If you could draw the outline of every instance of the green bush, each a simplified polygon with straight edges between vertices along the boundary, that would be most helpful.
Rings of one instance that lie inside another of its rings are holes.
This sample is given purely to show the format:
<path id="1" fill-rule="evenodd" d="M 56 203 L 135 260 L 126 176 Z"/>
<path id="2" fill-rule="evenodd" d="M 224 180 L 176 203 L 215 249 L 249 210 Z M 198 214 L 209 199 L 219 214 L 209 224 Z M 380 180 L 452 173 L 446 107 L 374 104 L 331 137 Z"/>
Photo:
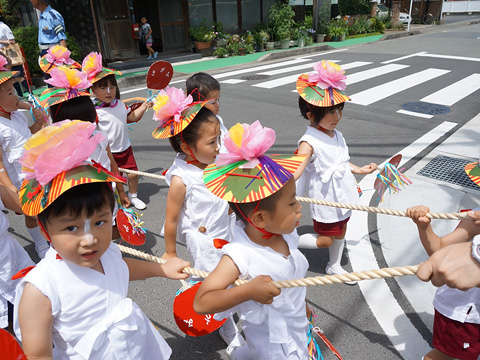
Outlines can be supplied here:
<path id="1" fill-rule="evenodd" d="M 218 58 L 222 58 L 228 55 L 229 53 L 229 52 L 226 48 L 222 47 L 218 47 L 213 53 L 213 56 L 217 56 Z"/>
<path id="2" fill-rule="evenodd" d="M 290 36 L 290 30 L 295 23 L 294 18 L 295 14 L 290 5 L 287 3 L 276 2 L 269 10 L 269 20 L 268 27 L 271 34 L 270 38 L 276 41 L 284 40 Z"/>
<path id="3" fill-rule="evenodd" d="M 38 45 L 38 27 L 34 26 L 30 26 L 28 27 L 19 27 L 12 30 L 16 41 L 24 50 L 26 59 L 31 76 L 41 76 L 42 72 L 38 64 L 38 59 L 40 51 Z M 82 60 L 81 55 L 81 48 L 75 39 L 67 33 L 67 47 L 71 53 L 71 58 L 81 63 Z"/>

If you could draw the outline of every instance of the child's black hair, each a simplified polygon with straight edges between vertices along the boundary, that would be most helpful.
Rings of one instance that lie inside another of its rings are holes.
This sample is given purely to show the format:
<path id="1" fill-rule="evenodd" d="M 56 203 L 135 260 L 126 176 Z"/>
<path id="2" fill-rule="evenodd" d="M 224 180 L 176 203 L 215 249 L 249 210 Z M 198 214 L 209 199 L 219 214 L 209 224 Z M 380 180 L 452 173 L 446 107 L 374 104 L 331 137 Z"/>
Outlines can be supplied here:
<path id="1" fill-rule="evenodd" d="M 285 186 L 283 186 L 280 190 L 265 198 L 260 200 L 259 203 L 257 201 L 246 203 L 237 203 L 229 202 L 230 208 L 235 212 L 237 220 L 238 218 L 247 226 L 248 222 L 242 214 L 243 213 L 248 219 L 251 212 L 257 207 L 257 211 L 261 210 L 266 211 L 271 215 L 276 211 L 277 202 L 281 195 Z"/>
<path id="2" fill-rule="evenodd" d="M 310 104 L 301 97 L 299 95 L 299 100 L 298 102 L 300 111 L 303 117 L 308 120 L 307 112 L 313 113 L 314 118 L 313 125 L 318 126 L 320 122 L 326 114 L 330 111 L 338 109 L 342 109 L 343 110 L 345 102 L 333 106 L 327 107 L 321 107 Z"/>
<path id="3" fill-rule="evenodd" d="M 79 97 L 73 98 L 50 107 L 50 113 L 53 123 L 68 119 L 73 120 L 79 120 L 93 123 L 96 121 L 97 115 L 95 107 L 89 96 L 81 96 Z"/>
<path id="4" fill-rule="evenodd" d="M 200 101 L 211 100 L 206 98 L 208 94 L 212 91 L 220 91 L 220 84 L 217 80 L 207 73 L 200 72 L 193 75 L 186 80 L 186 93 L 192 95 L 194 101 Z"/>
<path id="5" fill-rule="evenodd" d="M 210 110 L 205 107 L 203 107 L 197 114 L 194 118 L 182 132 L 174 136 L 169 138 L 170 143 L 175 152 L 179 153 L 183 153 L 181 147 L 182 139 L 188 146 L 192 146 L 194 147 L 200 136 L 200 129 L 203 123 L 209 122 L 213 122 L 218 121 L 214 113 Z"/>
<path id="6" fill-rule="evenodd" d="M 66 213 L 75 217 L 79 217 L 85 210 L 87 217 L 91 217 L 95 213 L 102 210 L 108 206 L 113 211 L 115 202 L 111 185 L 105 182 L 95 182 L 86 184 L 78 185 L 66 191 L 51 203 L 47 208 L 37 215 L 38 221 L 45 226 L 48 222 L 50 218 L 60 216 Z"/>
<path id="7" fill-rule="evenodd" d="M 116 92 L 115 97 L 120 100 L 120 90 L 118 86 L 115 74 L 110 74 L 97 81 L 92 85 L 92 89 L 96 89 L 98 87 L 106 87 L 110 85 L 112 85 L 116 87 Z"/>

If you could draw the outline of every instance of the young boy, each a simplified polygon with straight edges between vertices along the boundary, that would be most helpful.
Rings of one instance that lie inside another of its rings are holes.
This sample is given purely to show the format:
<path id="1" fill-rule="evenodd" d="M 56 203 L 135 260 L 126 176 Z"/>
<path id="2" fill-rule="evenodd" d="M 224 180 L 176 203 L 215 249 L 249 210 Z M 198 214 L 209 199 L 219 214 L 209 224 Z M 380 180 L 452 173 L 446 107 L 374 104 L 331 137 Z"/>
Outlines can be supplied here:
<path id="1" fill-rule="evenodd" d="M 295 230 L 299 224 L 301 206 L 295 199 L 295 183 L 292 174 L 304 159 L 302 155 L 265 157 L 264 152 L 273 144 L 275 137 L 273 130 L 262 127 L 258 121 L 251 125 L 236 125 L 228 132 L 225 142 L 228 153 L 218 155 L 216 163 L 206 168 L 204 174 L 205 184 L 214 194 L 228 201 L 240 219 L 234 231 L 234 240 L 222 248 L 224 255 L 215 269 L 200 286 L 194 301 L 194 310 L 199 313 L 216 313 L 215 318 L 225 318 L 237 312 L 242 320 L 246 345 L 227 348 L 227 355 L 232 359 L 308 359 L 307 331 L 309 327 L 306 315 L 305 298 L 306 288 L 277 289 L 270 281 L 304 277 L 309 264 L 298 248 L 298 235 Z M 238 277 L 250 281 L 244 285 L 229 287 Z"/>
<path id="2" fill-rule="evenodd" d="M 147 58 L 149 60 L 156 59 L 158 55 L 158 53 L 154 51 L 152 47 L 153 43 L 152 30 L 150 24 L 148 24 L 146 17 L 142 17 L 141 20 L 142 25 L 141 26 L 141 31 L 142 37 L 149 55 Z"/>

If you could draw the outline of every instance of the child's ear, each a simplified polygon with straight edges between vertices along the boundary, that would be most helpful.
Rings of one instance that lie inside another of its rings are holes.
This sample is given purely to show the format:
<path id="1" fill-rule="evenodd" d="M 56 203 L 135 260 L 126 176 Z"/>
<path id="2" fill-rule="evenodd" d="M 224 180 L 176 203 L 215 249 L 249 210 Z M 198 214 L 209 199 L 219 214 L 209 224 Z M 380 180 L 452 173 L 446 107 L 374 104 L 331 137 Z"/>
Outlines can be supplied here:
<path id="1" fill-rule="evenodd" d="M 266 225 L 266 216 L 265 211 L 261 210 L 258 210 L 253 213 L 250 218 L 252 222 L 256 227 L 264 229 Z"/>
<path id="2" fill-rule="evenodd" d="M 188 145 L 183 141 L 180 143 L 180 147 L 183 153 L 189 155 L 191 155 L 191 151 Z"/>
<path id="3" fill-rule="evenodd" d="M 315 119 L 314 114 L 311 112 L 307 112 L 306 114 L 309 121 L 313 122 Z"/>

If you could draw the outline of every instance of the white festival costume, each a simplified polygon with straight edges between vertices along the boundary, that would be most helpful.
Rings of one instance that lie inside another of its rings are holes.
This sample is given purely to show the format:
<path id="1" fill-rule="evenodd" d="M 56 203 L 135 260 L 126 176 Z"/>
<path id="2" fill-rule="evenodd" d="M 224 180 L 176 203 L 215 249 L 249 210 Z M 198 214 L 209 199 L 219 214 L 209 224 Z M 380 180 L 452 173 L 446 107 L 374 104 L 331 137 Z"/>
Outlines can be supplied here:
<path id="1" fill-rule="evenodd" d="M 137 360 L 152 359 L 168 359 L 171 354 L 171 349 L 155 328 L 151 322 L 131 299 L 127 298 L 129 271 L 116 244 L 112 243 L 109 248 L 101 258 L 104 274 L 89 268 L 82 267 L 61 259 L 57 259 L 57 252 L 51 247 L 46 256 L 23 280 L 17 291 L 15 302 L 15 315 L 17 315 L 18 305 L 26 282 L 31 283 L 51 301 L 53 321 L 53 359 L 90 360 L 98 359 L 107 360 L 133 359 Z M 15 319 L 15 333 L 20 337 L 18 323 Z"/>
<path id="2" fill-rule="evenodd" d="M 274 298 L 272 304 L 266 305 L 250 300 L 224 312 L 215 314 L 216 319 L 226 318 L 237 312 L 243 322 L 243 329 L 252 359 L 259 360 L 269 359 L 273 360 L 286 359 L 308 359 L 308 343 L 307 334 L 309 326 L 306 314 L 306 287 L 301 287 L 282 289 L 280 295 Z M 250 280 L 260 275 L 269 275 L 274 280 L 283 280 L 300 278 L 304 277 L 308 268 L 308 262 L 304 255 L 298 250 L 298 235 L 296 230 L 290 234 L 283 236 L 289 247 L 290 254 L 287 259 L 281 254 L 268 247 L 263 247 L 251 241 L 238 221 L 234 231 L 235 236 L 231 243 L 226 245 L 222 248 L 223 252 L 231 258 L 240 271 L 240 279 Z"/>
<path id="3" fill-rule="evenodd" d="M 229 207 L 228 202 L 217 197 L 210 192 L 206 187 L 203 180 L 203 170 L 186 162 L 184 154 L 177 154 L 173 164 L 169 169 L 165 177 L 167 184 L 170 185 L 173 176 L 177 176 L 181 178 L 186 187 L 186 194 L 177 228 L 177 234 L 180 241 L 186 245 L 188 250 L 194 261 L 194 267 L 197 269 L 211 272 L 217 265 L 222 255 L 221 250 L 214 247 L 213 240 L 217 238 L 228 241 L 231 241 L 230 219 L 228 212 Z"/>
<path id="4" fill-rule="evenodd" d="M 25 250 L 8 232 L 9 222 L 5 214 L 1 211 L 5 209 L 5 207 L 0 199 L 0 328 L 6 328 L 8 325 L 8 320 L 7 311 L 8 313 L 7 301 L 14 303 L 16 286 L 21 282 L 18 280 L 12 280 L 11 277 L 24 268 L 35 265 Z"/>
<path id="5" fill-rule="evenodd" d="M 338 130 L 334 130 L 334 135 L 332 138 L 323 132 L 311 126 L 307 126 L 307 130 L 298 143 L 307 142 L 313 149 L 313 153 L 311 159 L 304 172 L 299 182 L 305 181 L 308 187 L 310 198 L 344 203 L 357 204 L 359 197 L 355 179 L 350 166 L 348 148 L 342 135 Z M 310 205 L 312 219 L 324 223 L 332 223 L 344 220 L 351 216 L 351 210 L 317 205 Z"/>
<path id="6" fill-rule="evenodd" d="M 20 189 L 23 178 L 21 171 L 22 166 L 18 161 L 21 157 L 23 153 L 23 146 L 30 137 L 31 136 L 31 132 L 28 126 L 28 120 L 21 112 L 15 111 L 11 113 L 11 120 L 0 116 L 0 140 L 3 162 L 5 168 L 13 184 L 19 189 Z"/>
<path id="7" fill-rule="evenodd" d="M 111 152 L 114 153 L 119 153 L 125 151 L 131 146 L 128 136 L 127 119 L 128 112 L 126 106 L 121 100 L 117 100 L 118 102 L 115 106 L 103 107 L 97 108 L 98 120 L 98 127 L 107 138 L 109 143 Z"/>

